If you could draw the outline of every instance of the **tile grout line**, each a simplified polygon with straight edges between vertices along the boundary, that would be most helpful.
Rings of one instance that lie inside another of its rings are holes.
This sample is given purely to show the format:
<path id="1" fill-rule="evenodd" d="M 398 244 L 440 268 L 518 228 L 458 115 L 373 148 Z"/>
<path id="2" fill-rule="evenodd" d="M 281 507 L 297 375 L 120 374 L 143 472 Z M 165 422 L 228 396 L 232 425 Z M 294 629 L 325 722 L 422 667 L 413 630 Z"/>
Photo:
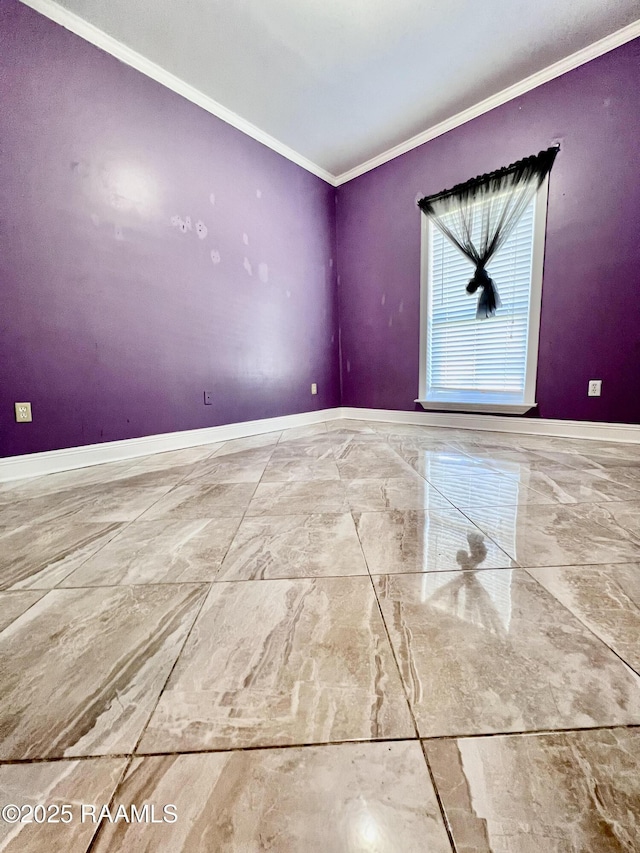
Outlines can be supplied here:
<path id="1" fill-rule="evenodd" d="M 119 538 L 136 522 L 158 503 L 168 495 L 176 488 L 184 483 L 190 475 L 189 470 L 167 490 L 164 494 L 159 497 L 134 518 L 122 524 L 115 530 L 114 535 L 101 545 L 96 551 L 91 554 L 77 566 L 75 567 L 52 587 L 48 588 L 43 588 L 46 590 L 42 598 L 53 589 L 86 588 L 96 588 L 102 586 L 119 586 L 117 585 L 100 585 L 88 587 L 78 586 L 80 587 L 61 587 L 60 585 L 75 572 L 84 566 L 88 561 L 92 559 Z M 252 497 L 249 502 L 250 503 L 254 496 L 258 486 L 262 480 L 270 459 L 276 447 L 281 441 L 285 431 L 281 431 L 278 439 L 273 445 L 260 479 L 257 484 Z M 189 466 L 191 469 L 200 462 L 216 458 L 223 459 L 217 456 L 229 442 L 223 442 L 221 446 L 207 455 L 197 462 Z M 243 514 L 239 516 L 240 520 L 232 541 L 237 534 L 240 525 L 244 519 L 248 510 L 248 505 L 247 508 Z M 399 454 L 394 449 L 390 447 L 393 453 L 399 457 L 404 464 L 411 470 L 413 470 L 409 464 L 405 462 Z M 20 591 L 27 591 L 31 589 L 37 590 L 44 589 L 41 587 L 22 587 Z M 390 446 L 389 441 L 389 436 L 385 436 L 381 434 L 379 437 L 387 444 Z M 335 459 L 335 447 L 331 446 L 331 449 Z M 426 479 L 416 471 L 415 474 L 423 479 Z M 328 434 L 325 421 L 325 434 Z M 135 469 L 135 463 L 130 467 Z M 207 583 L 210 581 L 202 581 L 202 583 Z M 116 520 L 113 524 L 119 524 Z M 154 454 L 158 456 L 162 454 Z M 309 481 L 314 483 L 314 480 Z M 449 501 L 446 497 L 445 500 Z M 228 552 L 228 548 L 225 557 Z M 135 586 L 138 584 L 132 584 Z"/>
<path id="2" fill-rule="evenodd" d="M 45 595 L 55 589 L 75 571 L 85 565 L 85 563 L 104 549 L 109 544 L 118 537 L 124 528 L 128 527 L 131 522 L 112 522 L 106 521 L 105 524 L 117 525 L 113 531 L 113 535 L 109 538 L 92 553 L 89 555 L 60 579 L 54 586 L 48 587 L 37 587 L 23 586 L 18 588 L 12 587 L 4 589 L 0 589 L 1 593 L 19 592 L 26 591 L 43 591 Z M 33 603 L 23 613 L 28 612 L 37 602 Z M 100 522 L 90 522 L 80 521 L 79 524 L 94 523 L 98 524 Z M 48 568 L 49 564 L 42 571 L 44 571 Z M 8 624 L 13 624 L 14 619 Z M 21 614 L 15 618 L 20 618 Z"/>
<path id="3" fill-rule="evenodd" d="M 156 703 L 150 713 L 147 722 L 143 728 L 133 752 L 120 756 L 128 759 L 124 767 L 119 780 L 115 786 L 110 801 L 112 803 L 121 787 L 134 758 L 144 758 L 154 755 L 181 755 L 211 753 L 244 751 L 265 749 L 299 748 L 303 748 L 307 746 L 326 746 L 337 745 L 343 743 L 362 743 L 387 742 L 412 742 L 415 738 L 390 738 L 378 740 L 371 739 L 350 741 L 341 741 L 312 744 L 290 744 L 266 746 L 257 746 L 224 750 L 205 750 L 170 753 L 135 753 L 154 713 L 174 670 L 184 651 L 185 647 L 202 610 L 214 587 L 215 579 L 219 573 L 229 551 L 238 534 L 239 529 L 246 516 L 249 506 L 262 479 L 269 462 L 267 462 L 260 479 L 257 484 L 244 512 L 240 518 L 238 525 L 228 547 L 212 580 L 208 582 L 190 581 L 179 582 L 182 583 L 192 583 L 204 586 L 208 586 L 208 591 L 204 594 L 202 602 L 195 616 L 183 643 L 178 653 L 165 682 L 160 692 Z M 416 732 L 417 740 L 421 747 L 434 790 L 441 812 L 446 830 L 453 850 L 456 850 L 455 842 L 449 830 L 449 825 L 440 796 L 429 762 L 425 745 L 425 740 L 430 741 L 453 739 L 458 740 L 477 737 L 519 737 L 527 735 L 531 736 L 549 734 L 555 734 L 565 732 L 574 732 L 598 730 L 627 729 L 634 730 L 640 728 L 640 724 L 635 724 L 608 726 L 596 726 L 587 728 L 571 729 L 558 729 L 534 731 L 491 733 L 468 735 L 456 735 L 436 736 L 432 738 L 421 738 L 417 727 L 417 723 L 415 719 L 408 696 L 408 691 L 403 679 L 393 644 L 392 644 L 388 629 L 380 603 L 379 597 L 374 583 L 374 579 L 377 575 L 372 575 L 368 565 L 356 526 L 356 530 L 367 569 L 369 579 L 373 589 L 377 604 L 390 647 L 404 690 L 407 703 L 409 707 L 409 712 L 413 721 Z M 575 618 L 591 633 L 611 651 L 633 671 L 635 671 L 610 646 L 589 628 L 582 621 L 570 608 L 558 599 L 535 578 L 530 573 L 524 566 L 515 566 L 513 567 L 508 567 L 507 570 L 514 568 L 526 571 L 533 580 L 542 587 L 547 594 L 550 595 Z M 111 755 L 105 755 L 103 756 L 75 756 L 63 757 L 56 759 L 38 759 L 26 761 L 17 760 L 0 763 L 14 764 L 27 763 L 35 763 L 41 761 L 68 761 L 96 758 L 111 758 L 116 757 Z M 137 521 L 149 509 L 157 503 L 156 501 L 138 516 L 127 523 L 110 539 L 106 542 L 93 554 L 87 558 L 89 560 L 112 542 L 132 524 Z M 100 830 L 100 826 L 98 826 L 87 848 L 87 852 L 94 849 Z M 43 590 L 39 589 L 36 591 L 42 591 L 43 595 L 37 600 L 40 601 L 53 589 L 59 588 L 59 583 L 61 583 L 70 575 L 66 575 L 54 588 Z M 158 501 L 165 497 L 175 488 L 182 483 L 188 475 L 184 475 L 184 477 L 173 484 L 165 494 Z M 453 501 L 449 501 L 455 509 L 461 512 L 468 520 L 473 527 L 479 527 L 458 507 L 456 507 Z M 390 578 L 396 575 L 413 574 L 425 574 L 423 573 L 404 572 L 402 573 L 390 573 Z M 440 491 L 428 481 L 427 478 L 420 474 L 416 471 L 415 473 L 422 477 L 425 481 L 437 491 Z M 365 575 L 351 575 L 347 576 L 329 576 L 338 578 L 347 577 L 365 577 Z M 214 457 L 218 451 L 215 451 L 204 459 L 208 460 Z M 282 431 L 280 436 L 274 447 L 278 445 L 285 431 Z M 14 592 L 27 591 L 29 588 L 18 590 L 10 590 Z M 353 510 L 350 510 L 352 520 L 355 525 L 355 520 L 353 517 Z M 74 571 L 80 568 L 87 561 L 83 561 Z M 600 565 L 609 565 L 600 563 L 601 564 L 593 564 L 595 568 Z M 134 586 L 146 586 L 146 584 L 135 584 Z M 35 602 L 27 610 L 34 606 L 39 602 Z M 226 581 L 231 583 L 245 581 Z M 460 570 L 453 569 L 454 572 L 459 572 Z M 282 580 L 287 580 L 287 578 L 278 578 Z M 332 451 L 335 457 L 334 447 Z M 546 567 L 534 567 L 537 568 L 548 568 Z M 269 580 L 278 580 L 276 579 L 269 578 Z M 558 504 L 551 504 L 548 506 L 557 505 Z M 561 506 L 567 506 L 563 504 L 559 504 Z M 99 587 L 89 587 L 92 588 L 101 588 Z M 445 500 L 450 500 L 445 497 Z"/>
<path id="4" fill-rule="evenodd" d="M 58 755 L 23 759 L 0 759 L 0 766 L 25 766 L 33 764 L 54 763 L 69 763 L 79 761 L 91 761 L 121 758 L 125 759 L 190 755 L 210 755 L 227 754 L 239 752 L 249 752 L 279 750 L 290 750 L 307 748 L 336 747 L 343 745 L 352 745 L 374 743 L 414 743 L 417 738 L 409 737 L 389 737 L 387 738 L 347 738 L 343 740 L 312 741 L 289 743 L 271 743 L 241 746 L 210 748 L 195 748 L 179 750 L 157 750 L 146 752 L 103 753 L 73 756 Z"/>
<path id="5" fill-rule="evenodd" d="M 268 457 L 259 480 L 256 482 L 254 490 L 240 519 L 234 534 L 229 543 L 224 555 L 220 561 L 220 564 L 211 582 L 212 589 L 217 576 L 221 571 L 225 561 L 237 537 L 241 527 L 247 516 L 251 503 L 254 499 L 259 486 L 262 482 L 263 478 L 272 456 L 282 436 L 283 432 L 281 432 L 277 442 L 274 443 Z"/>
<path id="6" fill-rule="evenodd" d="M 123 524 L 117 531 L 111 539 L 104 543 L 101 547 L 63 578 L 51 589 L 86 588 L 95 588 L 93 587 L 60 587 L 60 585 L 76 571 L 86 565 L 87 562 L 95 557 L 127 531 L 133 524 L 137 522 L 150 510 L 175 490 L 178 486 L 183 485 L 190 472 L 187 472 L 179 479 L 162 495 L 155 500 L 133 519 Z M 185 519 L 185 521 L 191 520 L 196 521 L 206 521 L 215 520 L 218 518 L 240 518 L 239 525 L 242 521 L 246 513 L 246 509 L 244 514 L 236 516 L 214 516 L 201 519 Z M 207 462 L 216 456 L 216 454 L 222 450 L 227 442 L 224 442 L 221 447 L 204 457 L 200 460 L 189 467 L 191 468 L 203 461 Z M 194 583 L 210 583 L 210 581 L 197 581 Z M 236 536 L 238 528 L 236 528 L 232 540 Z M 143 584 L 129 584 L 132 586 L 145 585 Z M 228 552 L 228 547 L 225 553 L 224 558 Z M 251 499 L 255 493 L 255 488 L 253 493 Z M 112 586 L 119 586 L 119 584 L 115 584 Z"/>
<path id="7" fill-rule="evenodd" d="M 239 518 L 239 522 L 216 572 L 212 580 L 206 584 L 209 588 L 204 596 L 188 631 L 166 679 L 150 712 L 133 748 L 131 755 L 136 757 L 141 742 L 164 694 L 172 675 L 181 659 L 184 650 L 202 611 L 214 588 L 215 578 L 220 571 L 246 516 L 252 501 L 261 482 L 271 457 L 278 442 L 275 442 L 272 448 L 260 478 L 256 483 L 245 510 Z"/>
<path id="8" fill-rule="evenodd" d="M 145 723 L 142 728 L 130 755 L 135 756 L 139 753 L 137 751 L 169 683 L 170 679 L 180 660 L 199 617 L 205 605 L 211 594 L 214 585 L 215 575 L 214 578 L 207 584 L 208 588 L 199 607 L 198 607 L 194 618 L 182 644 L 158 695 L 156 702 L 154 703 Z M 256 484 L 251 497 L 248 502 L 244 512 L 241 517 L 237 528 L 228 546 L 217 570 L 216 575 L 221 569 L 224 561 L 236 537 L 250 505 L 266 469 L 267 462 L 260 479 Z"/>
<path id="9" fill-rule="evenodd" d="M 111 812 L 117 794 L 133 762 L 133 755 L 128 755 L 123 768 L 115 785 L 112 793 L 107 804 L 110 813 Z M 104 821 L 100 820 L 96 826 L 84 853 L 90 853 L 94 849 L 99 837 L 102 832 L 105 825 Z"/>
<path id="10" fill-rule="evenodd" d="M 418 741 L 426 766 L 427 770 L 435 795 L 438 806 L 440 811 L 447 836 L 452 849 L 452 853 L 458 853 L 458 847 L 453 834 L 453 828 L 450 822 L 439 790 L 437 784 L 435 776 L 429 760 L 426 747 L 423 739 L 419 739 Z"/>
<path id="11" fill-rule="evenodd" d="M 592 636 L 624 664 L 633 673 L 640 678 L 640 667 L 637 669 L 627 661 L 605 640 L 600 636 L 588 625 L 584 622 L 582 618 L 552 592 L 545 587 L 543 583 L 536 578 L 527 568 L 521 568 L 546 594 L 550 596 L 566 611 Z M 555 568 L 573 568 L 572 567 L 557 567 Z M 532 569 L 538 567 L 528 567 Z M 613 564 L 616 565 L 625 565 L 623 564 Z M 609 564 L 600 564 L 604 566 Z"/>
<path id="12" fill-rule="evenodd" d="M 165 494 L 161 496 L 154 502 L 133 519 L 121 526 L 115 531 L 113 536 L 109 539 L 95 552 L 89 556 L 78 566 L 73 569 L 59 581 L 55 586 L 50 588 L 36 587 L 22 587 L 18 590 L 11 589 L 5 591 L 30 591 L 28 590 L 40 591 L 44 589 L 43 597 L 53 589 L 80 588 L 86 588 L 84 587 L 61 587 L 60 585 L 72 574 L 84 565 L 90 560 L 119 538 L 133 524 L 137 521 L 150 509 L 159 501 L 161 500 L 178 486 L 184 483 L 184 482 L 190 475 L 188 471 L 186 474 L 169 488 Z M 474 527 L 478 527 L 461 508 L 457 506 L 451 501 L 435 486 L 423 475 L 418 472 L 406 463 L 413 472 L 424 480 L 433 488 L 438 492 L 443 495 L 443 498 L 454 507 L 457 511 L 462 513 Z M 223 442 L 222 445 L 218 449 L 211 452 L 200 461 L 208 461 L 215 458 L 223 459 L 223 457 L 218 457 L 217 454 L 221 453 L 224 448 L 229 442 Z M 391 434 L 385 437 L 384 435 L 380 434 L 380 438 L 385 440 L 385 441 L 390 447 L 393 452 L 402 460 L 402 456 L 398 452 L 398 451 L 391 447 L 389 440 Z M 277 442 L 274 443 L 269 458 L 273 455 L 275 448 L 281 441 L 284 431 L 282 431 Z M 555 503 L 548 506 L 566 506 L 570 507 L 575 505 L 569 505 Z M 240 520 L 238 526 L 238 528 L 244 519 L 247 509 L 242 516 L 239 516 Z M 209 581 L 193 581 L 195 583 L 209 583 Z M 264 471 L 270 462 L 268 460 L 263 471 L 263 477 L 264 475 Z M 332 451 L 335 458 L 335 447 L 331 447 Z M 194 463 L 188 467 L 192 468 L 199 463 Z M 28 610 L 37 603 L 37 601 L 26 610 Z M 488 569 L 480 567 L 480 571 Z M 515 562 L 516 562 L 510 555 L 506 554 Z M 237 535 L 237 528 L 236 531 L 233 538 Z M 604 565 L 602 564 L 589 564 L 592 565 Z M 515 568 L 513 567 L 500 567 L 503 568 Z M 229 582 L 240 582 L 235 580 L 234 580 Z M 485 536 L 489 535 L 482 531 Z M 496 544 L 496 547 L 500 548 L 501 547 Z M 314 482 L 314 480 L 310 480 L 309 482 Z M 328 434 L 326 430 L 324 434 Z M 131 467 L 135 468 L 135 464 Z M 521 568 L 519 565 L 515 567 Z M 452 571 L 456 571 L 456 569 L 452 569 Z M 183 581 L 187 583 L 191 581 Z M 96 585 L 100 587 L 104 585 Z M 262 481 L 262 476 L 261 479 L 258 483 Z M 91 588 L 98 588 L 92 586 Z M 437 510 L 435 510 L 436 514 Z M 254 494 L 255 496 L 255 489 Z"/>
<path id="13" fill-rule="evenodd" d="M 53 587 L 49 588 L 27 587 L 0 591 L 0 594 L 10 595 L 31 592 L 39 592 L 43 594 L 41 598 L 52 591 L 78 589 L 111 589 L 123 587 L 166 586 L 191 585 L 202 585 L 226 583 L 242 583 L 307 579 L 334 579 L 366 577 L 370 574 L 374 577 L 386 577 L 417 576 L 470 573 L 501 572 L 520 570 L 525 571 L 523 567 L 522 566 L 480 567 L 473 569 L 464 569 L 456 568 L 426 571 L 420 570 L 407 570 L 399 572 L 383 571 L 335 575 L 318 574 L 314 575 L 288 575 L 268 577 L 239 578 L 214 580 L 204 579 L 194 579 L 170 581 L 153 581 L 133 583 L 113 583 L 79 584 L 75 586 Z M 581 564 L 575 566 L 558 566 L 553 568 L 598 568 L 600 564 L 585 566 Z M 198 519 L 205 522 L 218 520 L 216 518 Z M 250 516 L 249 520 L 256 518 L 264 518 L 264 516 Z M 37 601 L 22 612 L 26 612 L 37 603 Z M 224 517 L 233 521 L 237 517 Z M 277 518 L 285 518 L 289 516 L 277 516 Z M 621 563 L 614 566 L 627 565 Z M 349 512 L 342 515 L 350 516 Z"/>
<path id="14" fill-rule="evenodd" d="M 283 442 L 282 439 L 286 430 L 282 430 L 276 442 L 275 443 L 274 448 L 278 446 L 282 443 L 282 444 L 286 444 L 288 442 Z M 324 427 L 324 434 L 328 433 L 326 426 L 327 421 L 319 421 Z M 306 427 L 298 428 L 299 429 L 303 429 Z M 317 434 L 311 433 L 312 436 Z M 293 442 L 297 439 L 292 439 Z M 308 426 L 314 426 L 313 424 Z"/>
<path id="15" fill-rule="evenodd" d="M 400 453 L 391 446 L 390 442 L 388 442 L 391 449 L 407 466 L 431 488 L 439 495 L 454 509 L 462 514 L 473 527 L 481 532 L 499 551 L 507 556 L 513 562 L 517 561 L 488 534 L 473 521 L 466 512 L 465 512 L 451 500 L 423 474 L 418 471 L 411 465 L 404 460 Z M 414 511 L 428 513 L 432 512 L 438 516 L 438 510 L 424 509 Z M 392 510 L 386 509 L 379 512 L 387 512 Z M 511 569 L 515 567 L 511 566 L 506 568 Z M 395 478 L 385 478 L 389 480 Z"/>
<path id="16" fill-rule="evenodd" d="M 233 544 L 263 477 L 270 459 L 278 442 L 276 442 L 273 446 L 260 478 L 256 484 L 244 512 L 241 517 L 233 537 L 231 539 L 214 577 L 208 585 L 208 589 L 198 609 L 172 666 L 153 706 L 131 752 L 131 756 L 137 756 L 139 747 L 169 683 L 170 679 L 180 660 L 201 613 L 213 589 L 216 575 L 220 572 L 227 556 Z"/>
<path id="17" fill-rule="evenodd" d="M 354 523 L 365 563 L 369 572 L 369 579 L 378 611 L 395 666 L 404 693 L 405 699 L 418 744 L 422 753 L 444 827 L 451 847 L 452 853 L 456 853 L 457 849 L 447 815 L 424 747 L 421 740 L 416 718 L 411 704 L 408 687 L 403 676 L 380 602 L 377 590 L 373 580 L 364 551 L 357 526 L 354 518 Z"/>
<path id="18" fill-rule="evenodd" d="M 548 509 L 565 510 L 575 517 L 579 515 L 584 506 L 600 507 L 604 510 L 608 509 L 611 504 L 619 506 L 634 502 L 632 501 L 602 501 L 598 502 L 590 502 L 569 504 L 565 503 L 535 504 L 527 504 L 524 508 L 541 507 Z M 468 511 L 473 511 L 475 507 L 457 508 L 468 520 L 471 524 L 477 528 L 516 563 L 516 568 L 525 568 L 517 562 L 517 558 L 512 556 L 487 533 L 484 528 L 486 524 L 482 521 L 482 526 L 468 515 Z M 616 565 L 609 560 L 604 563 L 578 563 L 569 565 L 581 566 Z M 632 539 L 619 538 L 614 541 L 637 545 Z M 519 508 L 521 504 L 501 504 L 489 509 L 498 509 L 502 506 L 511 506 Z M 556 563 L 552 565 L 535 567 L 531 566 L 528 568 L 547 568 L 562 567 Z M 634 562 L 629 557 L 620 562 L 628 564 Z"/>
<path id="19" fill-rule="evenodd" d="M 199 616 L 208 598 L 213 586 L 213 580 L 208 582 L 194 582 L 194 585 L 208 587 L 199 606 L 196 610 L 195 615 L 187 632 L 174 661 L 164 682 L 158 694 L 156 701 L 153 705 L 147 717 L 146 721 L 142 727 L 131 753 L 125 754 L 129 756 L 128 767 L 136 754 L 136 751 L 141 741 L 156 710 L 171 677 L 182 655 L 182 654 Z M 145 513 L 155 505 L 184 481 L 188 474 L 186 474 L 161 496 L 134 519 L 129 522 L 120 532 L 122 533 Z M 229 544 L 221 561 L 218 571 L 219 571 L 222 564 L 236 535 L 240 525 L 246 514 L 246 508 L 244 513 L 242 514 L 235 532 Z M 174 584 L 123 584 L 119 585 L 113 585 L 115 589 L 119 586 L 125 587 L 127 586 L 132 587 L 139 586 L 143 587 L 148 586 L 170 586 Z M 203 458 L 206 461 L 213 457 L 217 451 Z M 78 588 L 91 589 L 98 589 L 102 587 L 80 587 Z M 122 780 L 121 780 L 116 787 L 113 795 L 114 797 Z M 251 496 L 253 497 L 257 488 L 257 483 Z M 247 509 L 250 502 L 252 498 L 251 497 L 247 504 Z M 70 575 L 66 575 L 62 580 L 66 579 Z M 93 839 L 90 846 L 93 845 Z M 105 543 L 105 547 L 109 543 Z M 189 582 L 181 582 L 185 584 Z M 86 561 L 81 564 L 84 565 Z M 81 566 L 76 567 L 80 568 Z"/>
<path id="20" fill-rule="evenodd" d="M 570 569 L 583 568 L 591 570 L 609 566 L 614 569 L 637 565 L 634 561 L 628 562 L 588 564 L 584 563 L 570 564 L 555 564 L 551 566 L 531 566 L 527 567 L 519 565 L 494 567 L 480 566 L 473 569 L 452 568 L 448 569 L 430 570 L 381 571 L 334 575 L 321 574 L 313 575 L 288 575 L 264 577 L 218 579 L 190 579 L 171 581 L 152 581 L 135 583 L 91 584 L 80 584 L 76 586 L 36 587 L 23 587 L 0 590 L 0 595 L 16 595 L 35 592 L 42 593 L 41 597 L 18 615 L 16 620 L 33 607 L 47 594 L 53 591 L 88 589 L 115 589 L 125 587 L 196 585 L 202 586 L 224 583 L 228 584 L 273 581 L 356 578 L 361 577 L 393 577 L 456 574 L 473 574 L 493 572 L 521 571 L 526 572 L 544 588 L 546 592 L 554 597 L 580 621 L 583 621 L 530 573 L 529 569 Z M 220 516 L 191 520 L 207 522 L 219 520 Z M 344 513 L 314 513 L 314 515 L 353 515 L 349 512 Z M 225 516 L 228 520 L 242 519 L 241 516 Z M 266 516 L 250 516 L 249 520 L 256 518 L 260 519 Z M 223 560 L 225 559 L 231 546 L 227 547 Z M 230 544 L 232 544 L 238 531 L 236 530 Z M 272 516 L 283 519 L 289 516 Z M 596 633 L 583 623 L 591 633 Z"/>
<path id="21" fill-rule="evenodd" d="M 132 758 L 137 755 L 137 750 L 146 731 L 157 708 L 174 671 L 181 657 L 190 636 L 208 598 L 211 590 L 212 583 L 204 585 L 209 587 L 203 596 L 199 606 L 196 609 L 194 617 L 182 643 L 158 694 L 157 698 L 150 710 L 145 723 L 142 727 L 131 751 L 129 754 Z"/>
<path id="22" fill-rule="evenodd" d="M 60 587 L 60 585 L 75 572 L 85 566 L 87 562 L 95 557 L 116 540 L 147 511 L 172 491 L 175 487 L 181 483 L 187 475 L 185 475 L 175 483 L 161 496 L 147 507 L 135 518 L 123 523 L 106 521 L 105 524 L 119 524 L 114 534 L 95 551 L 89 555 L 60 579 L 53 587 L 23 587 L 16 589 L 0 590 L 2 592 L 40 591 L 44 590 L 43 595 L 22 612 L 0 631 L 0 636 L 4 630 L 12 625 L 21 617 L 44 599 L 50 592 L 60 589 L 89 589 L 102 588 L 98 586 Z M 138 585 L 114 584 L 103 588 L 114 588 L 120 586 L 136 586 Z M 207 461 L 216 451 L 203 458 Z M 77 523 L 95 523 L 81 520 Z"/>
<path id="23" fill-rule="evenodd" d="M 640 722 L 636 723 L 602 725 L 535 729 L 526 729 L 509 731 L 493 732 L 461 733 L 450 735 L 426 735 L 420 739 L 429 741 L 466 740 L 485 738 L 542 736 L 599 731 L 610 731 L 619 729 L 640 730 Z"/>
<path id="24" fill-rule="evenodd" d="M 576 734 L 622 730 L 640 732 L 640 723 L 635 724 L 616 724 L 600 726 L 512 731 L 446 735 L 430 735 L 413 737 L 355 738 L 341 740 L 315 741 L 276 744 L 271 743 L 223 748 L 174 750 L 161 750 L 133 753 L 108 753 L 68 756 L 62 755 L 23 759 L 0 759 L 0 766 L 26 766 L 32 764 L 57 763 L 108 760 L 119 758 L 126 759 L 175 756 L 228 754 L 238 752 L 251 752 L 329 747 L 337 747 L 344 745 L 394 743 L 413 743 L 425 741 L 476 740 L 474 739 L 541 737 L 568 734 Z"/>
<path id="25" fill-rule="evenodd" d="M 393 644 L 380 602 L 377 589 L 373 581 L 373 577 L 370 572 L 370 580 L 379 614 L 382 622 L 396 668 L 404 693 L 412 723 L 416 734 L 417 741 L 422 753 L 445 830 L 453 853 L 457 853 L 458 849 L 454 839 L 451 826 L 425 749 L 421 738 L 419 729 L 409 694 L 409 689 L 402 674 L 395 648 Z"/>
<path id="26" fill-rule="evenodd" d="M 107 524 L 111 523 L 120 524 L 113 536 L 67 574 L 55 585 L 50 589 L 55 589 L 76 571 L 85 566 L 87 562 L 95 557 L 116 540 L 132 525 L 140 519 L 144 514 L 183 482 L 188 475 L 184 474 L 179 480 L 169 487 L 165 493 L 160 496 L 135 517 L 127 522 L 119 523 L 106 521 Z M 204 461 L 210 458 L 218 451 L 211 451 L 213 452 L 204 457 Z M 140 472 L 143 473 L 155 473 L 153 472 Z M 78 523 L 84 523 L 82 520 Z"/>
<path id="27" fill-rule="evenodd" d="M 133 524 L 137 521 L 147 512 L 161 500 L 171 493 L 176 487 L 184 483 L 187 477 L 189 477 L 189 473 L 187 473 L 169 488 L 165 493 L 133 519 L 118 528 L 113 537 L 106 542 L 95 552 L 89 556 L 78 566 L 72 570 L 66 575 L 52 588 L 45 588 L 48 592 L 50 589 L 63 588 L 86 588 L 81 586 L 77 587 L 60 587 L 60 584 L 64 582 L 68 577 L 84 565 L 119 537 Z M 410 470 L 422 479 L 426 480 L 426 478 L 413 469 L 409 464 L 405 462 L 397 451 L 390 447 L 389 436 L 385 438 L 382 434 L 380 437 L 386 444 L 388 444 L 393 453 L 399 457 L 403 463 L 407 465 L 408 470 Z M 270 460 L 277 446 L 281 441 L 284 431 L 282 431 L 279 436 L 278 440 L 274 443 L 262 473 L 260 480 L 258 480 L 254 494 L 263 477 Z M 223 459 L 217 456 L 229 442 L 224 442 L 221 447 L 207 455 L 204 459 L 206 461 L 215 458 Z M 232 541 L 237 534 L 238 529 L 244 518 L 248 509 L 248 506 L 243 515 L 239 516 L 240 520 Z M 22 587 L 21 590 L 38 589 L 43 589 L 36 587 Z M 335 452 L 336 448 L 332 445 L 331 450 L 335 459 L 337 459 Z M 112 585 L 93 585 L 89 588 L 104 586 L 119 586 L 116 584 Z M 455 507 L 455 505 L 445 497 L 444 499 L 448 501 L 451 505 Z M 199 463 L 194 463 L 190 467 L 192 468 Z M 201 581 L 203 583 L 207 583 L 210 581 Z M 313 479 L 308 482 L 315 482 L 315 480 Z M 339 479 L 343 480 L 342 475 Z M 325 428 L 325 434 L 328 434 L 326 430 Z M 228 581 L 231 582 L 238 582 L 236 581 Z M 195 582 L 201 582 L 199 581 L 192 581 Z M 228 552 L 228 548 L 225 557 Z M 131 584 L 135 586 L 136 584 Z"/>

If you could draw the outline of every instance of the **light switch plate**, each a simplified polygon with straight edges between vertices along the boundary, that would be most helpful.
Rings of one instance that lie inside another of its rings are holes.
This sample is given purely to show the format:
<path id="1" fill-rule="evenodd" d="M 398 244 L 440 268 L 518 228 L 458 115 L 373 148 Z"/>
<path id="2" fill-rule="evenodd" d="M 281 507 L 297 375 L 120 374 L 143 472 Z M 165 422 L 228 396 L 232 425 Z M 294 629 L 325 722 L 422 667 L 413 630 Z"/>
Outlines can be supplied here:
<path id="1" fill-rule="evenodd" d="M 15 402 L 15 414 L 16 422 L 21 423 L 28 422 L 32 422 L 31 402 Z"/>

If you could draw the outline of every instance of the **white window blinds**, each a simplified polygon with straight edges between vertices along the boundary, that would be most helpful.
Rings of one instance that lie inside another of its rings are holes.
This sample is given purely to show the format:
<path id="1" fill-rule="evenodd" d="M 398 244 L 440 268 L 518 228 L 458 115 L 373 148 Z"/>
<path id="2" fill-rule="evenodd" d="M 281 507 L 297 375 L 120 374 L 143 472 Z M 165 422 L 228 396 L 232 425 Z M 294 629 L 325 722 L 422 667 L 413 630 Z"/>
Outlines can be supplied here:
<path id="1" fill-rule="evenodd" d="M 429 244 L 426 389 L 428 401 L 439 402 L 518 404 L 524 402 L 529 325 L 535 209 L 536 201 L 534 197 L 507 241 L 487 267 L 488 273 L 495 282 L 502 304 L 495 317 L 485 320 L 477 320 L 475 315 L 477 298 L 467 294 L 465 288 L 474 271 L 473 264 L 429 222 Z"/>

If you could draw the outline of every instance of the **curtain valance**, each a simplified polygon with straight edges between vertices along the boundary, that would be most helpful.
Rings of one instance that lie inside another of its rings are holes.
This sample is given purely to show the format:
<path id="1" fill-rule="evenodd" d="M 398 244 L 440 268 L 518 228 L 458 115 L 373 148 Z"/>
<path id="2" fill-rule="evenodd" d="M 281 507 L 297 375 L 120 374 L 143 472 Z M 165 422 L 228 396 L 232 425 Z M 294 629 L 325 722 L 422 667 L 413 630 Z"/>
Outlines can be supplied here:
<path id="1" fill-rule="evenodd" d="M 482 288 L 475 317 L 482 319 L 493 316 L 501 303 L 495 284 L 485 269 L 491 259 L 506 241 L 552 167 L 559 149 L 558 145 L 493 172 L 476 177 L 449 189 L 420 199 L 417 205 L 434 224 L 475 266 L 475 272 L 466 289 L 469 294 Z"/>

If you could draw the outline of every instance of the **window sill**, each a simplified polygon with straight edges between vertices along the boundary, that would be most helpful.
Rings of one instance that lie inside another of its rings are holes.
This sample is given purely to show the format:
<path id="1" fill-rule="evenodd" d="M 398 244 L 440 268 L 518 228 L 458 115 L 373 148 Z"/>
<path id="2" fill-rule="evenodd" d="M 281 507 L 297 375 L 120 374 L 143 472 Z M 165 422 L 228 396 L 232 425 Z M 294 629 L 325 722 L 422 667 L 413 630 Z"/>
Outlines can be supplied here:
<path id="1" fill-rule="evenodd" d="M 413 402 L 419 403 L 425 410 L 432 411 L 466 412 L 479 413 L 492 413 L 511 414 L 515 415 L 524 414 L 537 406 L 537 403 L 525 404 L 497 403 L 481 402 L 477 403 L 459 402 L 433 401 L 417 399 Z"/>

